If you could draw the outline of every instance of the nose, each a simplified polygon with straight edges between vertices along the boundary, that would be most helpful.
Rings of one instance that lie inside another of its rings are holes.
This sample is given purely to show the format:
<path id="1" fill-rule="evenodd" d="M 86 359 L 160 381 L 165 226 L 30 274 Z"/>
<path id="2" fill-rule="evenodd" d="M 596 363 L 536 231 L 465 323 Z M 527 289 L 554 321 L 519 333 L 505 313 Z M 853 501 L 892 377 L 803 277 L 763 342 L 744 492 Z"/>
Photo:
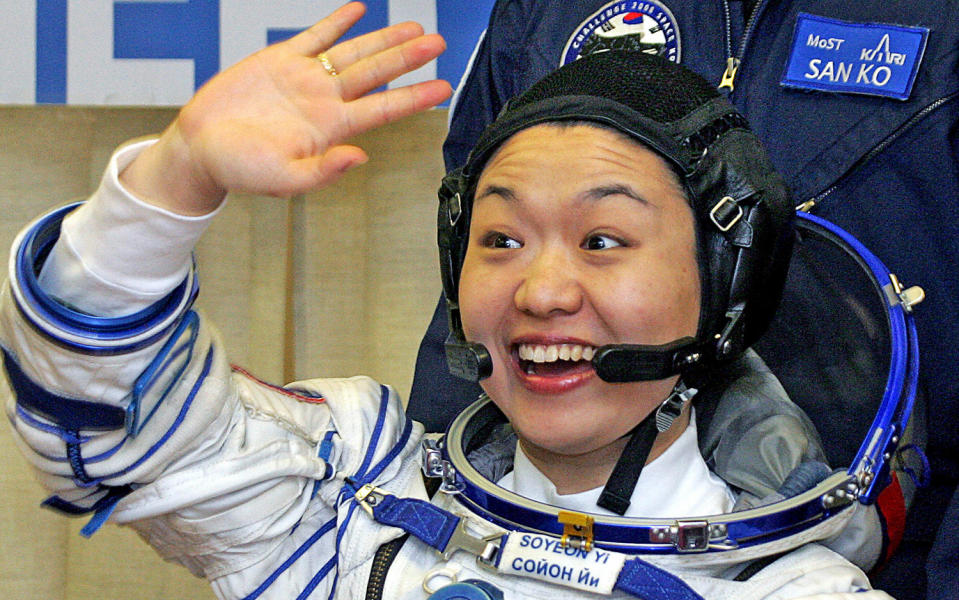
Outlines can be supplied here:
<path id="1" fill-rule="evenodd" d="M 524 270 L 521 282 L 514 295 L 514 305 L 522 312 L 539 317 L 547 317 L 559 314 L 571 314 L 577 312 L 583 305 L 583 292 L 572 260 L 561 249 L 545 248 L 535 254 L 529 262 Z"/>

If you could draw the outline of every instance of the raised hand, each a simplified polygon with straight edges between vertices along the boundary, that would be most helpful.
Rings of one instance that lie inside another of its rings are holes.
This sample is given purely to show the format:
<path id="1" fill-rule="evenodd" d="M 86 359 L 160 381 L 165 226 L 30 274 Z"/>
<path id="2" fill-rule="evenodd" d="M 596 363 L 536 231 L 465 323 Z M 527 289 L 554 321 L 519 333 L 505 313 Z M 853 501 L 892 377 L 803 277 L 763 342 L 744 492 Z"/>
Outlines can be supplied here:
<path id="1" fill-rule="evenodd" d="M 362 149 L 344 142 L 359 133 L 435 106 L 451 94 L 449 83 L 436 80 L 369 94 L 373 90 L 435 58 L 446 48 L 439 35 L 424 35 L 421 27 L 414 23 L 399 24 L 338 44 L 334 42 L 365 14 L 365 6 L 353 1 L 298 35 L 255 53 L 214 77 L 196 93 L 156 144 L 141 154 L 120 176 L 124 184 L 141 199 L 181 214 L 198 215 L 214 211 L 228 191 L 287 197 L 332 183 L 350 168 L 367 160 Z M 326 64 L 316 57 L 322 53 L 327 60 Z"/>

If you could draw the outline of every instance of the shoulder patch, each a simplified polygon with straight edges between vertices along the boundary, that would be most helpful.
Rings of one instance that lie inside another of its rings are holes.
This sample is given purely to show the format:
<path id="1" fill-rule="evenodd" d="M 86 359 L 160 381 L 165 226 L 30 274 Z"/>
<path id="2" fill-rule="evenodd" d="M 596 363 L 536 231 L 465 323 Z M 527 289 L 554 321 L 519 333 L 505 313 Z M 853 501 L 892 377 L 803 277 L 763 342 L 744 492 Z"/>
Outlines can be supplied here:
<path id="1" fill-rule="evenodd" d="M 637 50 L 663 56 L 673 62 L 679 62 L 681 57 L 681 41 L 677 21 L 667 6 L 657 0 L 615 0 L 604 5 L 580 23 L 570 36 L 564 48 L 559 67 L 590 54 L 612 50 Z"/>
<path id="2" fill-rule="evenodd" d="M 887 97 L 902 100 L 909 98 L 923 55 L 929 33 L 929 28 L 876 23 L 860 23 L 843 21 L 800 12 L 797 18 L 793 42 L 781 84 L 786 87 Z"/>

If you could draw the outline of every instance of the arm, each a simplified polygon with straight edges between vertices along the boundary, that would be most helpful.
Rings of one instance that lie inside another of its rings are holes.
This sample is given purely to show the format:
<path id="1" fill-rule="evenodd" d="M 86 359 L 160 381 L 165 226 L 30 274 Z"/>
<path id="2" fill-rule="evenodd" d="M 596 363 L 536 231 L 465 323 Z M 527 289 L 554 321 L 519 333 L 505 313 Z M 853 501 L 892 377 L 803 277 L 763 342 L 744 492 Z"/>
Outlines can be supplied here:
<path id="1" fill-rule="evenodd" d="M 521 75 L 528 66 L 528 58 L 525 54 L 526 29 L 530 27 L 530 11 L 535 8 L 514 0 L 498 0 L 492 9 L 488 26 L 478 41 L 465 74 L 458 87 L 451 103 L 449 132 L 442 148 L 447 172 L 464 163 L 470 150 L 485 127 L 492 122 L 505 103 L 512 97 L 522 91 Z M 546 73 L 534 74 L 534 81 Z"/>
<path id="2" fill-rule="evenodd" d="M 347 167 L 366 158 L 360 149 L 342 144 L 348 135 L 427 107 L 449 92 L 446 84 L 434 82 L 369 96 L 360 95 L 434 56 L 443 46 L 436 36 L 421 36 L 417 26 L 403 25 L 326 50 L 340 74 L 332 79 L 319 62 L 305 54 L 308 39 L 333 38 L 363 11 L 350 4 L 303 36 L 266 50 L 211 81 L 155 144 L 122 150 L 113 163 L 113 171 L 93 199 L 64 221 L 62 242 L 74 235 L 76 244 L 61 243 L 49 255 L 63 212 L 42 219 L 29 228 L 16 248 L 25 269 L 6 289 L 0 329 L 8 373 L 17 373 L 16 396 L 8 398 L 7 409 L 22 447 L 52 493 L 51 504 L 72 512 L 98 511 L 105 516 L 119 497 L 114 519 L 130 521 L 163 513 L 171 508 L 148 498 L 162 486 L 143 485 L 190 471 L 229 445 L 231 451 L 251 450 L 252 433 L 281 429 L 246 421 L 244 410 L 269 405 L 264 387 L 233 375 L 211 331 L 188 310 L 195 290 L 189 251 L 226 191 L 294 193 L 306 186 L 329 184 Z M 254 135 L 257 117 L 284 143 L 251 140 L 246 148 L 235 141 Z M 304 426 L 317 426 L 312 436 L 329 428 L 330 412 L 320 407 Z M 247 173 L 222 174 L 243 161 L 254 170 L 263 165 L 268 176 Z M 235 86 L 269 95 L 268 102 L 236 97 Z M 314 450 L 298 473 L 324 472 Z M 141 420 L 128 429 L 124 419 L 137 397 Z M 90 224 L 102 225 L 103 236 L 82 235 Z M 308 451 L 315 440 L 293 434 Z M 324 107 L 322 111 L 288 111 L 297 106 Z M 27 281 L 43 266 L 41 282 Z M 136 243 L 123 245 L 132 230 Z M 164 261 L 170 269 L 153 268 Z M 123 289 L 132 293 L 121 301 Z"/>

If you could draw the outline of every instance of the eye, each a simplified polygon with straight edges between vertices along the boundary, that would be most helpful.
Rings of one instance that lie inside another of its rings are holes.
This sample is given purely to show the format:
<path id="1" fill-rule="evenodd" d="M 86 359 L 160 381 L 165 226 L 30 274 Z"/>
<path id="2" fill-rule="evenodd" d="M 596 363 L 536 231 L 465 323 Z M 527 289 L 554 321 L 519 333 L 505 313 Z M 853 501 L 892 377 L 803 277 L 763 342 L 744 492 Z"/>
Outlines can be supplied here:
<path id="1" fill-rule="evenodd" d="M 624 243 L 608 235 L 598 234 L 590 234 L 584 241 L 581 247 L 587 250 L 603 250 L 621 246 L 625 244 Z"/>
<path id="2" fill-rule="evenodd" d="M 483 237 L 483 245 L 490 248 L 505 249 L 517 249 L 522 247 L 521 243 L 505 234 L 497 232 L 492 232 Z"/>

